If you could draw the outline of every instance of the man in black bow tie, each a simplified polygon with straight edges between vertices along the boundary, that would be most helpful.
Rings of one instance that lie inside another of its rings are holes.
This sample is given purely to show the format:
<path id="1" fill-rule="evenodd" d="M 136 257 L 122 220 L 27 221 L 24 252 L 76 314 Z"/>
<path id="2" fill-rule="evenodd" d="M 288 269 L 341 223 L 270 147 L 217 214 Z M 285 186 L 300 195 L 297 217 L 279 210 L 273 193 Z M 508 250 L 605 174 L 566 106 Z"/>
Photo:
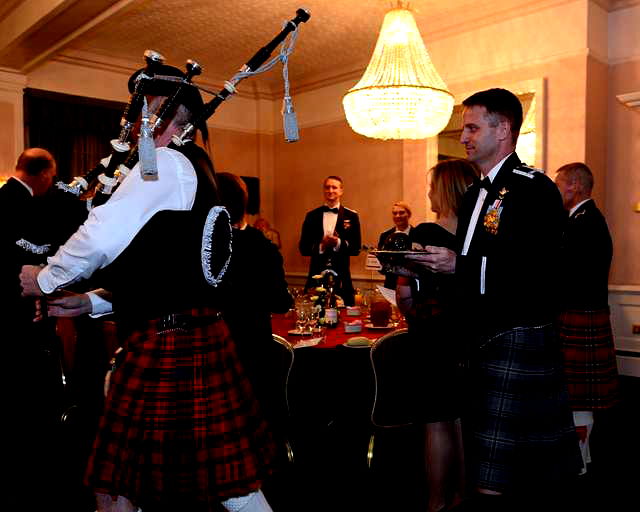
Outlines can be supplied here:
<path id="1" fill-rule="evenodd" d="M 302 255 L 311 257 L 307 282 L 305 288 L 311 288 L 315 283 L 312 276 L 318 274 L 327 268 L 331 268 L 338 274 L 336 292 L 344 301 L 346 305 L 354 305 L 354 292 L 350 272 L 350 256 L 355 256 L 359 254 L 361 246 L 361 234 L 358 213 L 339 204 L 344 191 L 342 179 L 338 176 L 329 176 L 324 181 L 323 186 L 325 201 L 325 205 L 308 212 L 303 223 L 299 245 L 299 249 Z"/>
<path id="2" fill-rule="evenodd" d="M 531 496 L 550 486 L 550 482 L 576 475 L 581 464 L 576 434 L 567 400 L 559 348 L 553 327 L 558 283 L 556 271 L 565 216 L 560 195 L 553 182 L 542 172 L 522 164 L 515 151 L 523 116 L 521 102 L 512 92 L 502 89 L 491 89 L 474 94 L 463 102 L 463 129 L 460 141 L 465 147 L 467 158 L 479 165 L 484 179 L 467 190 L 460 209 L 456 237 L 458 246 L 456 252 L 440 247 L 426 247 L 430 254 L 420 259 L 431 270 L 455 274 L 459 289 L 460 337 L 470 348 L 471 379 L 468 393 L 471 409 L 467 416 L 472 476 L 482 510 L 506 510 L 503 494 L 510 495 L 518 488 Z"/>

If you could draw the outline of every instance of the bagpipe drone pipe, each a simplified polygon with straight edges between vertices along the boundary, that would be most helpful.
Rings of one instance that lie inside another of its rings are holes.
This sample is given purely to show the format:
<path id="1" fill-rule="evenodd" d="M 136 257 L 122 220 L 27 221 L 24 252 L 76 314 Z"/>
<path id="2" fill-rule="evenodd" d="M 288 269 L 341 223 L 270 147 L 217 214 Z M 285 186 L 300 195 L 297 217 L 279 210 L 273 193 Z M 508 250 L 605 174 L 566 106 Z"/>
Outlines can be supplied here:
<path id="1" fill-rule="evenodd" d="M 162 72 L 171 66 L 165 66 L 163 56 L 156 51 L 148 50 L 143 54 L 147 66 L 135 74 L 135 84 L 121 120 L 119 137 L 111 141 L 111 154 L 83 176 L 76 177 L 70 184 L 56 183 L 57 187 L 78 197 L 87 198 L 88 209 L 98 206 L 106 202 L 129 171 L 140 161 L 140 171 L 144 179 L 153 179 L 157 173 L 155 157 L 154 133 L 164 120 L 170 117 L 187 94 L 198 89 L 213 95 L 212 99 L 192 112 L 191 120 L 179 135 L 174 135 L 169 147 L 180 150 L 189 144 L 193 144 L 196 130 L 200 127 L 206 127 L 206 120 L 212 116 L 221 103 L 233 95 L 239 82 L 243 79 L 269 70 L 279 61 L 283 62 L 283 72 L 285 83 L 285 92 L 283 108 L 285 141 L 290 142 L 298 141 L 297 123 L 289 94 L 288 74 L 287 69 L 288 57 L 293 50 L 299 25 L 309 20 L 311 14 L 303 8 L 296 10 L 296 16 L 285 23 L 283 29 L 268 43 L 257 51 L 224 86 L 218 93 L 211 93 L 193 83 L 191 78 L 202 73 L 202 67 L 192 59 L 186 62 L 186 72 L 180 76 L 168 76 Z M 148 112 L 145 96 L 154 85 L 162 81 L 173 84 L 174 89 L 154 113 Z M 284 45 L 279 55 L 265 64 L 275 49 L 293 33 L 288 46 Z M 136 145 L 132 142 L 133 129 L 141 115 L 140 132 Z"/>

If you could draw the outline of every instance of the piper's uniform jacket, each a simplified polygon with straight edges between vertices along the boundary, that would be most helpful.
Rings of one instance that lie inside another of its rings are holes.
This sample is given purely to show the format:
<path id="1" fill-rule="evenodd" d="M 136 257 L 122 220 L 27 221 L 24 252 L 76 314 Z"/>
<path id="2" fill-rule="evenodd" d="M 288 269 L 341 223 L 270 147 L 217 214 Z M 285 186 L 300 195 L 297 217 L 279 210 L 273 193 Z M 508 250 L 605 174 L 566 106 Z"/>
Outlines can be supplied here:
<path id="1" fill-rule="evenodd" d="M 347 305 L 353 305 L 354 293 L 350 271 L 350 256 L 357 256 L 361 248 L 361 234 L 359 218 L 357 212 L 341 205 L 339 209 L 335 230 L 335 234 L 341 239 L 340 250 L 328 249 L 321 254 L 319 248 L 324 235 L 323 220 L 323 206 L 308 212 L 303 223 L 299 245 L 300 254 L 311 257 L 306 287 L 309 288 L 315 284 L 312 276 L 318 274 L 327 268 L 330 262 L 331 267 L 338 275 L 338 286 L 335 292 L 341 296 Z"/>
<path id="2" fill-rule="evenodd" d="M 463 309 L 476 317 L 467 325 L 484 335 L 491 335 L 514 327 L 539 325 L 551 322 L 555 312 L 556 288 L 555 270 L 557 266 L 562 233 L 566 218 L 560 194 L 555 184 L 541 172 L 522 164 L 514 152 L 506 160 L 497 174 L 484 201 L 467 255 L 460 256 L 470 219 L 480 190 L 480 184 L 473 184 L 466 193 L 461 207 L 457 234 L 458 252 L 456 275 L 461 299 L 468 307 Z M 489 208 L 500 200 L 498 221 L 494 233 L 484 225 Z"/>
<path id="3" fill-rule="evenodd" d="M 613 252 L 612 240 L 604 217 L 592 199 L 579 206 L 569 219 L 564 233 L 562 247 L 563 253 L 562 266 L 565 286 L 562 295 L 562 304 L 564 308 L 570 308 L 588 310 L 608 308 L 608 278 Z"/>
<path id="4" fill-rule="evenodd" d="M 562 311 L 558 319 L 558 332 L 563 351 L 565 373 L 572 407 L 576 410 L 588 410 L 607 409 L 619 401 L 619 384 L 614 343 L 608 303 L 608 276 L 613 252 L 612 241 L 605 219 L 593 200 L 588 200 L 577 208 L 568 221 L 563 238 L 561 266 L 563 274 L 561 299 Z"/>

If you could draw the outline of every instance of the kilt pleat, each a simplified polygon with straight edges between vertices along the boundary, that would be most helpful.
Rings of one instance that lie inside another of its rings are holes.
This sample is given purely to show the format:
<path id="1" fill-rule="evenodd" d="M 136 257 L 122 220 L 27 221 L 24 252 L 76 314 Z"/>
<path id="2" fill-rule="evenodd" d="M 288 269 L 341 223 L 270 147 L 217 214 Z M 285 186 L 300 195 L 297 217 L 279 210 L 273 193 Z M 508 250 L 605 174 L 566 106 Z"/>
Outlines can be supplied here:
<path id="1" fill-rule="evenodd" d="M 560 355 L 553 329 L 549 326 L 517 328 L 496 336 L 478 351 L 472 363 L 471 415 L 472 437 L 471 458 L 478 487 L 503 492 L 525 485 L 555 481 L 578 473 L 581 463 L 578 441 L 563 379 Z"/>
<path id="2" fill-rule="evenodd" d="M 590 311 L 570 310 L 562 312 L 558 320 L 558 332 L 563 352 L 565 372 L 571 405 L 574 410 L 594 410 L 610 408 L 619 401 L 619 384 L 615 350 L 608 308 Z"/>
<path id="3" fill-rule="evenodd" d="M 261 417 L 248 380 L 244 375 L 235 351 L 235 346 L 223 321 L 219 320 L 208 325 L 187 331 L 176 329 L 159 334 L 157 322 L 151 321 L 144 331 L 135 331 L 127 341 L 127 354 L 125 360 L 112 376 L 110 390 L 87 472 L 87 482 L 96 492 L 125 496 L 138 505 L 178 503 L 196 503 L 199 510 L 214 510 L 220 500 L 247 494 L 260 488 L 262 478 L 267 474 L 274 452 L 274 445 L 266 424 Z M 211 315 L 214 311 L 206 307 L 187 312 L 195 317 Z"/>

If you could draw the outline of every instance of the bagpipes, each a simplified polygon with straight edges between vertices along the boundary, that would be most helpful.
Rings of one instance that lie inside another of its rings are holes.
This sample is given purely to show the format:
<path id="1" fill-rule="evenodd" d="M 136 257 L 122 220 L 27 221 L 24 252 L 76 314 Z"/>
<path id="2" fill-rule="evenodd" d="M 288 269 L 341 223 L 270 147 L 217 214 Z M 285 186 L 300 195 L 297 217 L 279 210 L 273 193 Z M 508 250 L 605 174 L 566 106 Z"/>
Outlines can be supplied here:
<path id="1" fill-rule="evenodd" d="M 184 76 L 163 76 L 164 57 L 156 51 L 148 50 L 143 54 L 147 66 L 139 71 L 135 79 L 135 85 L 121 119 L 119 137 L 111 141 L 112 150 L 110 156 L 102 160 L 98 165 L 82 176 L 75 177 L 70 184 L 56 183 L 57 187 L 78 197 L 89 197 L 86 204 L 89 209 L 106 202 L 129 171 L 139 161 L 143 177 L 152 178 L 157 174 L 153 138 L 154 132 L 177 106 L 188 88 L 195 88 L 214 95 L 213 99 L 203 105 L 198 112 L 192 112 L 192 118 L 180 135 L 174 135 L 169 147 L 177 149 L 193 141 L 197 127 L 205 125 L 207 119 L 213 115 L 220 104 L 235 93 L 237 84 L 243 79 L 269 70 L 279 61 L 283 61 L 283 73 L 285 84 L 283 107 L 284 134 L 286 142 L 294 142 L 299 139 L 297 124 L 289 92 L 287 63 L 294 46 L 300 24 L 308 21 L 310 17 L 308 10 L 300 8 L 293 19 L 286 22 L 282 31 L 263 47 L 230 79 L 218 93 L 212 93 L 193 83 L 191 78 L 202 73 L 201 65 L 191 59 L 187 61 Z M 172 82 L 176 87 L 172 94 L 167 97 L 155 113 L 148 112 L 145 98 L 151 83 L 160 81 Z M 265 64 L 277 46 L 283 42 L 293 32 L 288 48 L 284 46 L 280 54 Z M 132 146 L 131 141 L 132 129 L 142 113 L 138 142 Z"/>

